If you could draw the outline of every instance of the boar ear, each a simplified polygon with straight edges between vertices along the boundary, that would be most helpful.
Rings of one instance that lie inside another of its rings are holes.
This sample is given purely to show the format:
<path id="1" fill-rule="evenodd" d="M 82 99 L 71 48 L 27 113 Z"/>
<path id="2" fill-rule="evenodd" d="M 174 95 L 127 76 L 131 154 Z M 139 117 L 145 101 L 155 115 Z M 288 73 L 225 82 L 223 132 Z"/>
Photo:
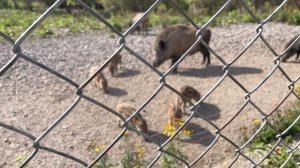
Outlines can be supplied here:
<path id="1" fill-rule="evenodd" d="M 165 42 L 161 40 L 159 43 L 159 44 L 160 49 L 164 49 L 162 50 L 166 49 L 166 43 Z"/>

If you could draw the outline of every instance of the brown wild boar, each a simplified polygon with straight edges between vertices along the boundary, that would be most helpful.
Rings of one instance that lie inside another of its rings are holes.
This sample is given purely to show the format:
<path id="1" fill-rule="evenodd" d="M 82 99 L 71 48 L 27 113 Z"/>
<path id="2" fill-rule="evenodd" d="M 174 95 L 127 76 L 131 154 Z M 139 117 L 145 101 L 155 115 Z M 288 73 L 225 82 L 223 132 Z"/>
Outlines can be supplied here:
<path id="1" fill-rule="evenodd" d="M 137 113 L 130 121 L 130 122 L 137 130 L 142 132 L 146 134 L 148 133 L 148 129 L 146 120 L 144 119 L 140 113 Z M 136 110 L 132 105 L 125 103 L 121 103 L 117 105 L 116 110 L 118 113 L 122 115 L 126 119 L 130 117 Z M 120 118 L 118 121 L 118 125 L 120 128 L 123 121 Z M 146 137 L 143 137 L 144 140 L 147 141 Z"/>
<path id="2" fill-rule="evenodd" d="M 300 53 L 300 40 L 298 39 L 291 48 L 289 48 L 285 54 L 281 57 L 282 62 L 284 62 L 291 57 L 296 54 L 296 59 L 295 57 L 296 61 L 299 57 Z M 285 49 L 286 49 L 296 40 L 299 35 L 298 35 L 293 38 L 286 44 Z"/>
<path id="3" fill-rule="evenodd" d="M 168 111 L 169 125 L 173 126 L 177 126 L 176 123 L 177 123 L 176 120 L 181 120 L 183 111 L 182 106 L 183 105 L 179 103 L 181 102 L 175 100 L 169 107 Z"/>
<path id="4" fill-rule="evenodd" d="M 199 92 L 194 88 L 190 86 L 186 85 L 182 87 L 181 87 L 179 91 L 182 95 L 190 101 L 195 100 L 193 101 L 197 101 L 200 100 L 201 96 Z M 179 101 L 180 104 L 182 104 L 182 108 L 185 109 L 187 101 L 180 96 L 178 94 L 177 100 L 175 101 Z"/>
<path id="5" fill-rule="evenodd" d="M 175 99 L 173 103 L 170 105 L 168 110 L 169 124 L 173 126 L 176 126 L 176 120 L 181 120 L 182 116 L 182 114 L 186 112 L 186 109 L 185 111 L 187 101 L 180 96 L 178 95 Z M 200 98 L 200 94 L 195 88 L 186 85 L 186 86 L 181 87 L 179 91 L 185 98 L 191 101 L 193 100 L 198 101 Z"/>
<path id="6" fill-rule="evenodd" d="M 108 84 L 107 80 L 103 74 L 102 72 L 99 72 L 93 80 L 94 82 L 94 86 L 95 86 L 101 89 L 104 93 L 108 93 Z M 91 76 L 97 71 L 98 67 L 94 66 L 90 69 L 90 74 Z"/>
<path id="7" fill-rule="evenodd" d="M 156 54 L 153 60 L 152 64 L 155 68 L 159 66 L 166 61 L 166 60 L 171 59 L 171 66 L 173 66 L 180 58 L 193 44 L 196 40 L 196 29 L 190 26 L 180 25 L 173 25 L 166 28 L 159 34 L 154 42 L 154 49 L 156 53 Z M 199 51 L 202 53 L 203 57 L 202 65 L 206 62 L 207 67 L 210 63 L 210 53 L 206 47 L 200 43 L 199 44 L 196 48 L 195 46 L 194 50 L 189 54 L 193 54 Z M 210 29 L 204 29 L 203 34 L 203 41 L 209 44 L 211 37 L 211 33 Z M 174 70 L 175 73 L 177 70 L 177 66 Z"/>
<path id="8" fill-rule="evenodd" d="M 114 76 L 117 71 L 118 71 L 118 67 L 122 62 L 122 57 L 119 53 L 118 55 L 115 55 L 111 60 L 109 70 L 112 76 Z"/>
<path id="9" fill-rule="evenodd" d="M 132 32 L 133 35 L 134 31 L 138 31 L 138 35 L 139 34 L 142 32 L 143 34 L 147 34 L 149 23 L 149 18 L 147 17 L 142 21 L 140 22 Z M 131 26 L 136 22 L 142 17 L 144 13 L 139 13 L 141 12 L 137 13 L 136 14 L 133 18 L 131 22 L 130 24 L 129 22 L 129 26 Z"/>

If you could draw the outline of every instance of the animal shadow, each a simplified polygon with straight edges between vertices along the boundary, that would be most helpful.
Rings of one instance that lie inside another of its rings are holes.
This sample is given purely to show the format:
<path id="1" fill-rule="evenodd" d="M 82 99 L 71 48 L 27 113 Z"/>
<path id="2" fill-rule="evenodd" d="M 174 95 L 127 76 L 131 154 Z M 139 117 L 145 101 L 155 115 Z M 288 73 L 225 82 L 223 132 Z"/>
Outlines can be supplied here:
<path id="1" fill-rule="evenodd" d="M 126 69 L 126 70 L 117 74 L 116 76 L 119 77 L 123 78 L 135 76 L 141 73 L 139 72 L 141 71 L 136 70 Z"/>
<path id="2" fill-rule="evenodd" d="M 200 117 L 204 117 L 206 119 L 211 120 L 215 120 L 220 118 L 220 111 L 221 111 L 216 105 L 207 103 L 201 103 L 198 108 L 198 113 L 195 113 L 194 117 L 198 118 Z"/>
<path id="3" fill-rule="evenodd" d="M 150 130 L 149 129 L 148 133 L 151 138 L 152 141 L 154 141 L 152 142 L 160 145 L 163 144 L 167 139 L 168 141 L 169 136 L 163 134 L 156 131 Z"/>
<path id="4" fill-rule="evenodd" d="M 209 67 L 197 69 L 195 68 L 180 68 L 182 69 L 178 71 L 177 74 L 185 76 L 196 77 L 201 77 L 205 78 L 210 77 L 222 76 L 224 73 L 222 70 L 223 66 L 209 66 Z M 262 73 L 263 71 L 264 70 L 256 68 L 250 67 L 244 67 L 230 66 L 229 70 L 232 75 L 252 74 Z"/>
<path id="5" fill-rule="evenodd" d="M 185 129 L 189 130 L 193 132 L 192 135 L 188 136 L 187 136 L 184 138 L 181 137 L 180 136 L 179 141 L 187 143 L 196 143 L 201 144 L 207 146 L 211 144 L 215 138 L 216 137 L 207 130 L 193 123 L 188 123 Z M 161 145 L 167 141 L 170 137 L 161 133 L 154 131 L 149 131 L 148 133 L 151 138 L 151 141 L 156 144 Z M 182 133 L 183 132 L 179 133 L 182 134 Z M 179 136 L 178 134 L 177 136 Z"/>
<path id="6" fill-rule="evenodd" d="M 122 89 L 113 87 L 109 87 L 108 89 L 109 93 L 107 94 L 111 94 L 110 95 L 119 97 L 122 96 L 127 95 L 127 91 L 126 91 Z"/>
<path id="7" fill-rule="evenodd" d="M 190 130 L 192 133 L 188 138 L 182 139 L 179 140 L 182 142 L 197 144 L 201 144 L 205 146 L 208 146 L 215 140 L 216 136 L 212 134 L 209 130 L 207 130 L 196 124 L 190 122 L 186 125 L 185 129 Z"/>

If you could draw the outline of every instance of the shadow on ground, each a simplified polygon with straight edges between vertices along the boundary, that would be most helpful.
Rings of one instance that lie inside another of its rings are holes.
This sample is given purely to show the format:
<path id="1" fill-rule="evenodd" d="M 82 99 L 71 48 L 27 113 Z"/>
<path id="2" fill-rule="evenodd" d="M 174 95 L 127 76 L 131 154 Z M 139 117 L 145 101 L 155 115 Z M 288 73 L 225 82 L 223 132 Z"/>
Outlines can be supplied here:
<path id="1" fill-rule="evenodd" d="M 207 103 L 204 103 L 200 104 L 198 108 L 199 108 L 199 113 L 195 113 L 194 117 L 197 118 L 202 117 L 203 119 L 203 117 L 209 120 L 215 120 L 220 118 L 220 111 L 221 111 L 216 105 Z"/>
<path id="2" fill-rule="evenodd" d="M 197 69 L 195 68 L 179 68 L 177 74 L 185 76 L 194 77 L 204 77 L 202 78 L 211 77 L 221 76 L 225 73 L 222 70 L 223 66 L 209 66 L 209 67 Z M 235 75 L 250 74 L 254 74 L 261 73 L 264 71 L 261 69 L 250 67 L 244 67 L 230 66 L 229 71 L 230 69 L 230 74 Z"/>
<path id="3" fill-rule="evenodd" d="M 213 141 L 215 138 L 215 136 L 209 131 L 196 124 L 192 123 L 188 123 L 185 129 L 189 130 L 193 132 L 192 135 L 188 136 L 184 135 L 185 136 L 181 136 L 184 134 L 182 132 L 177 135 L 179 141 L 186 143 L 200 144 L 205 146 L 209 146 Z M 154 131 L 149 131 L 149 135 L 150 135 L 152 140 L 154 140 L 154 143 L 160 144 L 160 145 L 167 141 L 170 137 L 161 133 Z"/>
<path id="4" fill-rule="evenodd" d="M 127 91 L 124 90 L 119 88 L 109 87 L 109 89 L 108 90 L 110 95 L 119 97 L 122 96 L 127 95 Z"/>
<path id="5" fill-rule="evenodd" d="M 187 137 L 188 136 L 183 136 L 186 138 L 182 139 L 178 139 L 182 142 L 191 143 L 197 143 L 206 146 L 210 145 L 215 138 L 215 137 L 210 131 L 203 128 L 199 125 L 189 122 L 186 127 L 185 129 L 189 130 L 193 132 L 191 136 Z M 202 103 L 199 107 L 199 112 L 201 115 L 201 117 L 204 117 L 209 120 L 215 120 L 219 118 L 220 118 L 220 110 L 216 105 L 207 103 Z M 163 144 L 170 137 L 155 131 L 149 131 L 149 134 L 154 141 L 159 144 Z M 200 117 L 200 115 L 196 114 L 193 116 L 196 118 Z"/>
<path id="6" fill-rule="evenodd" d="M 119 75 L 118 73 L 116 77 L 120 77 L 123 78 L 135 76 L 141 73 L 141 72 L 137 70 L 127 69 L 122 72 L 119 73 Z"/>

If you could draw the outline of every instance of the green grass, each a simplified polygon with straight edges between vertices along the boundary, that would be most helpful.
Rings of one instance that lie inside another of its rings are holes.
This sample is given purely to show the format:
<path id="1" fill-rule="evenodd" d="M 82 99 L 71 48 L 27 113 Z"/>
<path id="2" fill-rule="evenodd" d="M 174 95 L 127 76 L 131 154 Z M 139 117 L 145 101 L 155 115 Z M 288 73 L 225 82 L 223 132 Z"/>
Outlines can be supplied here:
<path id="1" fill-rule="evenodd" d="M 60 10 L 50 15 L 33 33 L 33 36 L 41 37 L 58 36 L 71 33 L 86 32 L 96 30 L 107 29 L 107 27 L 96 18 L 90 14 L 84 13 L 78 16 L 74 16 Z M 4 9 L 0 9 L 0 30 L 11 37 L 15 39 L 19 37 L 42 13 L 42 12 L 22 10 Z M 189 24 L 188 20 L 179 14 L 166 9 L 162 12 L 152 13 L 150 15 L 150 26 L 154 27 L 161 25 L 164 27 L 175 24 Z M 238 10 L 232 10 L 221 15 L 209 26 L 217 26 L 235 24 L 254 22 L 253 18 L 246 12 L 242 12 Z M 117 29 L 124 32 L 127 28 L 134 14 L 131 12 L 123 12 L 116 14 L 103 14 L 108 18 L 107 20 Z M 277 22 L 284 22 L 289 24 L 300 25 L 300 12 L 296 9 L 292 9 L 285 7 L 271 20 Z M 192 18 L 196 23 L 201 25 L 207 22 L 210 18 L 210 16 L 201 15 L 197 16 L 192 16 Z M 260 20 L 264 20 L 271 12 L 263 12 L 257 16 Z"/>
<path id="2" fill-rule="evenodd" d="M 94 30 L 99 30 L 104 28 L 104 24 L 100 23 L 98 19 L 89 15 L 84 14 L 76 17 L 63 12 L 55 12 L 51 15 L 40 25 L 37 28 L 33 33 L 33 36 L 43 37 L 63 35 L 67 33 L 73 33 L 84 32 Z M 32 12 L 24 10 L 0 10 L 0 30 L 11 37 L 15 39 L 19 37 L 42 13 L 36 12 Z"/>
<path id="3" fill-rule="evenodd" d="M 298 101 L 293 108 L 282 111 L 277 111 L 271 116 L 266 120 L 273 126 L 265 125 L 261 130 L 257 136 L 251 141 L 250 146 L 250 152 L 261 154 L 266 157 L 267 152 L 269 152 L 277 141 L 276 135 L 285 131 L 300 115 L 300 101 Z M 282 165 L 286 161 L 290 154 L 288 151 L 289 150 L 282 145 L 278 146 L 266 160 L 266 163 L 263 163 L 262 168 L 272 167 L 278 167 Z M 295 146 L 293 145 L 298 141 L 294 139 L 300 135 L 300 124 L 298 121 L 282 138 L 286 144 L 291 144 L 291 146 Z M 287 162 L 286 167 L 291 168 L 297 167 L 297 163 L 299 163 L 300 159 L 300 150 L 295 150 L 292 158 Z M 252 135 L 260 126 L 260 124 L 256 124 L 251 133 Z M 298 86 L 296 89 L 297 94 L 299 95 L 300 88 Z"/>
<path id="4" fill-rule="evenodd" d="M 266 125 L 255 138 L 252 144 L 254 146 L 258 145 L 256 144 L 264 145 L 272 143 L 276 141 L 277 141 L 276 135 L 277 135 L 277 132 L 281 132 L 285 131 L 295 120 L 299 115 L 300 117 L 300 102 L 297 102 L 294 108 L 293 109 L 289 109 L 286 111 L 279 111 L 270 118 L 268 118 L 269 123 L 275 128 L 269 127 L 271 126 Z M 296 135 L 300 135 L 300 123 L 298 122 L 288 131 L 286 135 L 283 136 L 284 140 L 285 138 L 286 143 L 290 143 L 294 140 L 291 139 Z M 258 127 L 254 129 L 255 130 L 259 128 Z"/>

